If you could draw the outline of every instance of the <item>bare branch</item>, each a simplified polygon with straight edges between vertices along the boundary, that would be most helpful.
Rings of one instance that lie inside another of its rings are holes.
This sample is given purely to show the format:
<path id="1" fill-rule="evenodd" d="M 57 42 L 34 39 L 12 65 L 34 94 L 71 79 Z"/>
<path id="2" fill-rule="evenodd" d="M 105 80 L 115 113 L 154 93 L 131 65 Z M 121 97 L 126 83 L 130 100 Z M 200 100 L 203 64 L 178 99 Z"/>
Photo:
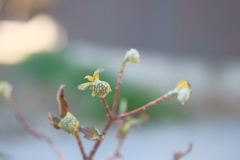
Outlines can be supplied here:
<path id="1" fill-rule="evenodd" d="M 78 133 L 75 133 L 75 137 L 78 143 L 78 145 L 84 160 L 88 160 L 83 146 L 81 139 Z"/>
<path id="2" fill-rule="evenodd" d="M 157 104 L 158 103 L 162 102 L 168 99 L 172 96 L 172 95 L 168 93 L 159 98 L 155 100 L 150 102 L 143 106 L 139 108 L 129 112 L 117 115 L 116 118 L 117 119 L 123 119 L 129 116 L 136 114 L 145 110 L 148 108 L 153 106 Z"/>
<path id="3" fill-rule="evenodd" d="M 118 102 L 120 90 L 122 84 L 122 80 L 124 71 L 126 64 L 126 62 L 123 62 L 121 67 L 121 71 L 120 69 L 118 80 L 117 85 L 115 89 L 115 93 L 112 109 L 112 113 L 115 114 L 116 114 Z"/>
<path id="4" fill-rule="evenodd" d="M 102 142 L 103 141 L 96 141 L 95 145 L 93 147 L 93 149 L 92 149 L 88 158 L 88 160 L 92 160 L 98 148 Z M 109 129 L 113 122 L 111 119 L 109 119 L 105 126 L 105 128 L 103 130 L 102 135 L 106 135 Z"/>
<path id="5" fill-rule="evenodd" d="M 188 149 L 184 152 L 182 152 L 178 151 L 174 153 L 174 160 L 179 160 L 183 157 L 190 153 L 192 151 L 193 145 L 192 143 L 189 143 L 189 145 Z"/>
<path id="6" fill-rule="evenodd" d="M 121 157 L 122 156 L 120 152 L 121 149 L 124 141 L 124 139 L 119 139 L 117 146 L 113 154 L 107 157 L 106 160 L 113 160 L 114 158 Z"/>
<path id="7" fill-rule="evenodd" d="M 9 98 L 6 98 L 6 100 L 10 108 L 13 112 L 15 116 L 27 132 L 34 137 L 38 139 L 42 139 L 46 141 L 51 147 L 55 152 L 59 160 L 64 160 L 64 158 L 61 152 L 57 146 L 50 137 L 46 135 L 35 130 L 24 118 L 18 110 L 16 106 L 11 97 L 7 97 Z"/>
<path id="8" fill-rule="evenodd" d="M 124 119 L 118 119 L 120 120 L 116 120 L 117 126 L 117 131 L 118 143 L 114 152 L 105 159 L 108 160 L 113 160 L 114 158 L 121 157 L 120 151 L 121 149 L 126 136 L 123 136 L 119 137 L 119 133 L 124 123 Z M 125 113 L 127 108 L 127 101 L 125 100 L 123 101 L 121 101 L 120 106 L 120 112 L 119 110 L 120 114 L 121 114 Z"/>
<path id="9" fill-rule="evenodd" d="M 109 108 L 109 107 L 105 98 L 100 98 L 102 99 L 102 103 L 103 103 L 107 113 L 110 119 L 113 120 L 114 118 L 114 117 L 110 109 Z"/>

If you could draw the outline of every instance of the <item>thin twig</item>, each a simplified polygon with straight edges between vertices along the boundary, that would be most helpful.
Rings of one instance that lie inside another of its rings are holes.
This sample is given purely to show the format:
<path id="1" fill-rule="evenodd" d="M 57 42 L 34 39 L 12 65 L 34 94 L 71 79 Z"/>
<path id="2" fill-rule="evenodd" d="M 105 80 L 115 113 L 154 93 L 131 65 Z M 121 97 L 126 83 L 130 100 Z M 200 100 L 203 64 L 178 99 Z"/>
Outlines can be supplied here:
<path id="1" fill-rule="evenodd" d="M 112 160 L 117 157 L 121 157 L 120 151 L 122 147 L 124 141 L 126 137 L 127 136 L 122 136 L 124 137 L 119 138 L 121 137 L 118 137 L 118 143 L 114 152 L 105 159 L 107 160 Z M 117 134 L 118 132 L 117 137 L 124 123 L 124 119 L 120 119 L 116 121 L 117 125 Z M 120 112 L 123 113 L 125 113 L 125 111 Z"/>
<path id="2" fill-rule="evenodd" d="M 184 152 L 183 153 L 178 151 L 174 153 L 174 160 L 179 160 L 183 157 L 190 153 L 192 151 L 193 145 L 194 144 L 190 143 L 188 149 Z"/>
<path id="3" fill-rule="evenodd" d="M 139 108 L 129 112 L 120 114 L 115 117 L 113 118 L 115 119 L 110 119 L 109 117 L 109 120 L 106 125 L 102 133 L 104 135 L 106 135 L 107 132 L 110 127 L 114 121 L 118 120 L 119 119 L 123 119 L 127 117 L 138 113 L 142 111 L 147 109 L 148 108 L 153 106 L 160 102 L 162 102 L 170 98 L 171 96 L 172 95 L 168 93 L 163 96 Z M 92 160 L 93 157 L 98 148 L 101 143 L 101 141 L 97 141 L 94 146 L 88 158 L 90 159 L 88 160 Z"/>
<path id="4" fill-rule="evenodd" d="M 120 69 L 118 80 L 117 85 L 115 89 L 115 93 L 112 109 L 112 113 L 115 114 L 116 114 L 118 101 L 119 97 L 120 89 L 121 88 L 123 75 L 126 64 L 126 62 L 123 62 L 121 67 L 121 71 Z"/>
<path id="5" fill-rule="evenodd" d="M 75 137 L 78 143 L 78 145 L 84 160 L 87 160 L 87 157 L 83 146 L 82 142 L 78 133 L 75 133 Z"/>
<path id="6" fill-rule="evenodd" d="M 125 139 L 119 139 L 117 146 L 113 154 L 106 158 L 106 160 L 112 160 L 117 157 L 121 157 L 121 155 L 120 151 L 122 147 L 124 140 Z"/>
<path id="7" fill-rule="evenodd" d="M 121 88 L 123 75 L 126 64 L 126 62 L 123 62 L 119 74 L 117 85 L 115 89 L 115 93 L 112 109 L 112 113 L 110 110 L 107 103 L 106 104 L 106 100 L 103 98 L 102 97 L 102 101 L 109 116 L 109 119 L 105 126 L 105 127 L 102 133 L 104 135 L 106 135 L 109 129 L 112 124 L 116 119 L 115 116 L 117 108 L 118 101 L 119 97 L 120 89 Z M 96 152 L 102 141 L 97 141 L 93 147 L 92 151 L 91 151 L 89 156 L 89 160 L 93 160 L 92 159 L 94 156 Z"/>
<path id="8" fill-rule="evenodd" d="M 115 116 L 117 108 L 118 101 L 120 90 L 122 83 L 122 79 L 124 71 L 126 64 L 126 62 L 124 62 L 123 64 L 122 62 L 121 71 L 120 69 L 117 85 L 115 89 L 115 94 L 112 108 L 112 112 L 111 112 L 105 99 L 103 98 L 102 97 L 102 101 L 109 116 L 109 119 L 105 126 L 105 128 L 103 130 L 102 134 L 105 135 L 106 135 L 109 129 L 112 124 L 116 119 Z M 91 160 L 94 156 L 96 152 L 102 141 L 97 141 L 93 147 L 93 148 L 90 153 L 88 159 Z"/>
<path id="9" fill-rule="evenodd" d="M 90 154 L 88 158 L 88 160 L 92 160 L 96 152 L 102 141 L 96 141 L 95 145 L 93 147 L 92 152 L 91 150 Z M 109 129 L 113 122 L 113 120 L 109 119 L 105 126 L 105 128 L 103 130 L 102 134 L 105 135 L 106 135 Z"/>
<path id="10" fill-rule="evenodd" d="M 100 98 L 102 99 L 102 103 L 103 103 L 107 113 L 110 119 L 113 120 L 114 118 L 114 117 L 110 109 L 109 108 L 108 104 L 105 98 Z"/>
<path id="11" fill-rule="evenodd" d="M 52 148 L 55 152 L 57 155 L 59 159 L 60 160 L 64 160 L 64 158 L 61 152 L 58 147 L 49 136 L 44 134 L 44 135 L 41 133 L 42 138 L 46 140 L 44 141 L 46 141 L 50 144 Z"/>
<path id="12" fill-rule="evenodd" d="M 158 103 L 162 102 L 170 98 L 172 95 L 167 93 L 168 94 L 166 94 L 159 98 L 155 100 L 150 102 L 143 106 L 139 108 L 129 112 L 117 115 L 116 118 L 117 119 L 123 119 L 129 116 L 136 114 L 145 110 L 148 108 L 153 106 L 157 104 Z"/>
<path id="13" fill-rule="evenodd" d="M 37 131 L 26 121 L 17 108 L 11 97 L 7 97 L 9 98 L 6 98 L 6 100 L 10 108 L 13 112 L 15 116 L 19 121 L 22 125 L 26 131 L 34 137 L 38 139 L 44 139 L 51 147 L 55 152 L 59 160 L 64 160 L 64 158 L 61 152 L 57 146 L 50 137 L 44 134 Z"/>

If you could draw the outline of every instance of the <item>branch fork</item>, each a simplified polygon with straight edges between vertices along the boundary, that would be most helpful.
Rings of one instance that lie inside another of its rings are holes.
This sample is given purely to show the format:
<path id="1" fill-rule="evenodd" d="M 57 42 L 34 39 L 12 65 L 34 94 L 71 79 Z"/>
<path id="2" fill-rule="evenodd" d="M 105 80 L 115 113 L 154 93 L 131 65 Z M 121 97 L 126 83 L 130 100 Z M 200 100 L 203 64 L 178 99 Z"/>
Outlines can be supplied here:
<path id="1" fill-rule="evenodd" d="M 111 111 L 105 97 L 111 90 L 110 86 L 107 82 L 99 80 L 99 73 L 105 71 L 101 68 L 96 70 L 92 76 L 87 75 L 86 77 L 89 81 L 78 86 L 78 90 L 86 90 L 88 87 L 92 92 L 92 96 L 96 95 L 100 97 L 106 111 L 108 118 L 108 120 L 101 134 L 94 126 L 92 128 L 80 126 L 78 120 L 69 112 L 67 103 L 64 96 L 64 85 L 61 85 L 58 91 L 57 96 L 57 100 L 59 105 L 60 115 L 59 115 L 61 119 L 54 117 L 49 112 L 49 119 L 54 128 L 63 130 L 75 136 L 78 145 L 84 160 L 93 160 L 95 154 L 102 142 L 109 129 L 114 122 L 120 122 L 118 127 L 118 131 L 120 131 L 119 128 L 124 126 L 123 122 L 126 118 L 127 123 L 125 123 L 128 128 L 123 131 L 124 135 L 122 136 L 118 136 L 119 140 L 117 147 L 115 151 L 107 160 L 111 160 L 115 158 L 120 156 L 120 150 L 123 144 L 127 132 L 129 131 L 131 124 L 135 124 L 139 123 L 136 120 L 132 122 L 130 116 L 131 116 L 146 110 L 147 109 L 174 96 L 177 96 L 177 99 L 183 104 L 188 100 L 191 94 L 190 84 L 185 79 L 179 82 L 174 90 L 170 91 L 164 95 L 134 110 L 127 112 L 121 112 L 117 115 L 117 110 L 118 106 L 120 90 L 122 83 L 123 76 L 125 68 L 127 63 L 139 63 L 139 52 L 135 49 L 130 49 L 126 54 L 122 63 L 118 78 L 113 102 Z M 27 131 L 33 136 L 37 138 L 41 138 L 47 141 L 51 146 L 58 156 L 59 160 L 63 160 L 64 159 L 61 153 L 57 147 L 49 137 L 40 133 L 33 129 L 30 125 L 22 116 L 15 106 L 12 99 L 10 94 L 12 89 L 10 85 L 6 83 L 4 86 L 0 80 L 0 94 L 3 93 L 10 107 L 14 113 L 16 117 Z M 86 153 L 80 137 L 79 132 L 83 133 L 85 138 L 96 141 L 88 156 Z M 190 144 L 189 149 L 185 152 L 176 152 L 174 155 L 174 160 L 178 160 L 182 157 L 188 154 L 192 149 L 192 144 Z"/>

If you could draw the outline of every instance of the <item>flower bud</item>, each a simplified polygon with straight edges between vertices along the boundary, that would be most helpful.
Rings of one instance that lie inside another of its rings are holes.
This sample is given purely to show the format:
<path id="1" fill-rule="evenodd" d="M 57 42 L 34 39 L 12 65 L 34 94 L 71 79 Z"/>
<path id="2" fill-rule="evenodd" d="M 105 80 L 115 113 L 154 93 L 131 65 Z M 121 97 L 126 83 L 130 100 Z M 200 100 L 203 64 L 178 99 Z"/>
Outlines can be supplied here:
<path id="1" fill-rule="evenodd" d="M 176 93 L 177 94 L 177 98 L 182 104 L 182 105 L 190 98 L 191 92 L 190 86 L 189 82 L 185 79 L 181 81 L 177 84 L 177 85 L 173 91 L 173 93 Z"/>
<path id="2" fill-rule="evenodd" d="M 140 57 L 139 52 L 135 49 L 131 48 L 133 49 L 131 49 L 128 51 L 126 53 L 124 60 L 124 62 L 129 62 L 137 64 L 139 63 Z"/>
<path id="3" fill-rule="evenodd" d="M 11 84 L 5 81 L 0 81 L 0 95 L 2 95 L 6 98 L 9 98 L 10 97 L 12 92 L 12 88 Z"/>
<path id="4" fill-rule="evenodd" d="M 69 112 L 67 112 L 66 116 L 63 118 L 61 120 L 59 124 L 59 127 L 61 127 L 61 129 L 68 133 L 73 135 L 78 132 L 79 132 L 78 126 L 79 128 L 79 123 L 77 119 Z"/>
<path id="5" fill-rule="evenodd" d="M 190 89 L 188 88 L 183 88 L 185 89 L 181 89 L 178 93 L 177 98 L 181 103 L 183 106 L 185 102 L 189 100 L 191 93 Z"/>
<path id="6" fill-rule="evenodd" d="M 93 96 L 97 95 L 98 96 L 101 98 L 104 98 L 111 90 L 110 86 L 107 82 L 103 81 L 98 80 L 100 81 L 94 82 L 92 84 L 93 88 L 91 89 L 93 90 L 92 95 Z"/>

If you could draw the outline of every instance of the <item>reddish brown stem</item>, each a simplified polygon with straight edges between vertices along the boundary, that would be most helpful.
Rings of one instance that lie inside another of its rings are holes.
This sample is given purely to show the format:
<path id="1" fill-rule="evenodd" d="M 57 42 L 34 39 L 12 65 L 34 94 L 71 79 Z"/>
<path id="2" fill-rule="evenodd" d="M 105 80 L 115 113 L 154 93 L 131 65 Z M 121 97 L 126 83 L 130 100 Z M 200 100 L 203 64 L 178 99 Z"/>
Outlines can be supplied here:
<path id="1" fill-rule="evenodd" d="M 119 119 L 123 119 L 127 117 L 138 113 L 144 110 L 146 110 L 146 109 L 155 105 L 158 103 L 162 102 L 168 99 L 173 95 L 169 93 L 166 94 L 159 98 L 139 108 L 129 112 L 120 114 L 116 116 L 113 116 L 112 120 L 110 117 L 102 133 L 104 135 L 106 135 L 109 129 L 113 122 Z M 96 152 L 102 141 L 97 141 L 94 146 L 88 158 L 88 160 L 92 160 Z M 105 104 L 106 111 L 108 107 L 107 108 Z M 105 102 L 103 99 L 103 103 Z M 110 113 L 109 115 L 111 115 Z"/>
<path id="2" fill-rule="evenodd" d="M 118 143 L 114 152 L 112 153 L 114 154 L 112 154 L 105 159 L 107 160 L 112 160 L 117 157 L 121 157 L 120 151 L 122 147 L 124 141 L 126 137 L 126 134 L 124 137 L 120 138 L 119 137 Z M 124 119 L 118 119 L 120 120 L 116 120 L 117 126 L 117 132 L 119 135 L 120 130 L 122 127 L 124 123 Z M 125 113 L 125 111 L 121 112 L 124 113 Z"/>
<path id="3" fill-rule="evenodd" d="M 183 153 L 178 151 L 174 153 L 174 160 L 179 160 L 183 157 L 190 153 L 192 151 L 193 145 L 194 144 L 190 143 L 188 149 L 184 152 Z"/>
<path id="4" fill-rule="evenodd" d="M 64 160 L 64 158 L 61 152 L 58 147 L 49 136 L 41 134 L 42 138 L 45 139 L 45 142 L 46 140 L 55 152 L 58 157 L 59 160 Z"/>
<path id="5" fill-rule="evenodd" d="M 119 139 L 117 146 L 113 154 L 111 155 L 107 158 L 105 159 L 108 160 L 112 160 L 117 157 L 121 157 L 121 155 L 120 151 L 122 147 L 124 140 L 125 139 Z"/>
<path id="6" fill-rule="evenodd" d="M 105 98 L 100 98 L 102 99 L 102 103 L 103 103 L 107 113 L 110 119 L 113 120 L 114 118 L 114 117 L 110 109 L 109 108 L 108 104 Z"/>
<path id="7" fill-rule="evenodd" d="M 75 133 L 75 137 L 76 139 L 80 150 L 84 160 L 87 160 L 87 158 L 83 145 L 80 137 L 78 133 Z"/>
<path id="8" fill-rule="evenodd" d="M 172 95 L 167 93 L 168 94 L 166 94 L 159 98 L 153 101 L 152 101 L 145 105 L 139 108 L 129 112 L 120 114 L 116 116 L 116 119 L 123 119 L 129 116 L 136 114 L 145 110 L 148 108 L 153 106 L 157 104 L 158 103 L 162 102 L 170 98 Z"/>
<path id="9" fill-rule="evenodd" d="M 108 131 L 108 130 L 114 121 L 118 119 L 123 119 L 127 117 L 138 113 L 144 110 L 146 110 L 146 109 L 166 100 L 171 97 L 171 94 L 168 93 L 163 96 L 139 108 L 129 112 L 120 114 L 115 117 L 113 118 L 115 119 L 109 119 L 109 120 L 106 125 L 102 133 L 105 136 Z M 97 141 L 94 146 L 88 158 L 90 159 L 88 160 L 92 160 L 92 159 L 98 148 L 101 143 L 101 141 Z"/>
<path id="10" fill-rule="evenodd" d="M 118 80 L 117 85 L 115 89 L 115 93 L 112 109 L 112 113 L 115 114 L 116 114 L 118 101 L 119 97 L 120 89 L 121 88 L 123 75 L 126 64 L 126 62 L 123 62 L 121 67 L 121 71 L 120 69 Z"/>
<path id="11" fill-rule="evenodd" d="M 34 137 L 38 139 L 44 139 L 52 148 L 55 152 L 59 160 L 64 160 L 64 158 L 61 152 L 57 146 L 53 141 L 51 138 L 46 135 L 35 130 L 24 118 L 18 110 L 16 106 L 11 97 L 7 97 L 9 98 L 6 98 L 6 100 L 10 108 L 13 112 L 15 116 L 27 132 L 33 136 Z"/>
<path id="12" fill-rule="evenodd" d="M 88 156 L 88 160 L 92 160 L 98 148 L 102 142 L 103 141 L 97 141 L 94 146 L 91 152 L 90 153 L 89 158 Z M 106 135 L 109 129 L 113 122 L 113 120 L 109 119 L 106 125 L 105 126 L 105 127 L 102 133 L 104 135 Z"/>

